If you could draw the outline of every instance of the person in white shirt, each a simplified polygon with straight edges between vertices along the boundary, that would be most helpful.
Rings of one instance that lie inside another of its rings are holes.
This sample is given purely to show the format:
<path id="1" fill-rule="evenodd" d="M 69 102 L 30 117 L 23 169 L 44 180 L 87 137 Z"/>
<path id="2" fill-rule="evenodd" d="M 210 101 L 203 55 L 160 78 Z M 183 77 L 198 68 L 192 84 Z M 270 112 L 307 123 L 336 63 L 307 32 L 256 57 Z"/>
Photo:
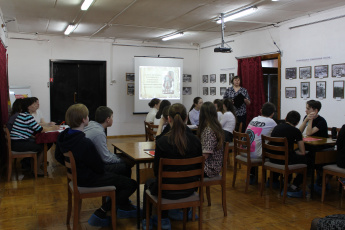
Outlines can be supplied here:
<path id="1" fill-rule="evenodd" d="M 189 114 L 189 118 L 191 125 L 199 125 L 199 121 L 200 109 L 203 103 L 203 101 L 201 97 L 195 97 L 193 101 L 193 104 L 190 109 Z"/>
<path id="2" fill-rule="evenodd" d="M 213 103 L 215 105 L 217 112 L 218 121 L 220 122 L 222 117 L 224 113 L 223 104 L 223 100 L 219 99 L 215 99 Z"/>
<path id="3" fill-rule="evenodd" d="M 233 104 L 231 99 L 225 99 L 223 103 L 223 108 L 225 112 L 221 118 L 221 120 L 220 122 L 224 131 L 225 137 L 225 141 L 230 143 L 233 139 L 233 130 L 234 130 L 236 125 L 235 108 Z"/>
<path id="4" fill-rule="evenodd" d="M 158 111 L 160 104 L 161 100 L 157 98 L 153 98 L 148 104 L 151 109 L 147 115 L 145 121 L 148 122 L 153 123 L 154 121 L 154 117 L 155 119 L 156 114 Z"/>
<path id="5" fill-rule="evenodd" d="M 43 114 L 39 109 L 39 105 L 40 107 L 39 101 L 37 97 L 32 97 L 33 100 L 36 108 L 36 111 L 31 113 L 32 117 L 33 116 L 37 123 L 38 123 L 42 126 L 51 126 L 55 125 L 55 122 L 45 122 L 43 115 Z"/>

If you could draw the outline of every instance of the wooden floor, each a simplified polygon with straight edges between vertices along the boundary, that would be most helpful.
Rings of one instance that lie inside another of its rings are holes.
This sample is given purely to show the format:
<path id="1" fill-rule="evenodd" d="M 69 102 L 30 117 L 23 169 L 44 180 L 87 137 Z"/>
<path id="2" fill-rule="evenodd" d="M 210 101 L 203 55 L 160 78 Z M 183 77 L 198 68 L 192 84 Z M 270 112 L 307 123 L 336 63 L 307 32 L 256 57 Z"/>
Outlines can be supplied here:
<path id="1" fill-rule="evenodd" d="M 234 230 L 263 229 L 309 229 L 312 218 L 335 214 L 345 214 L 345 205 L 338 191 L 338 183 L 333 179 L 331 183 L 332 187 L 331 191 L 327 194 L 325 203 L 321 203 L 320 196 L 316 194 L 315 199 L 287 198 L 286 204 L 282 204 L 282 199 L 279 195 L 279 191 L 266 189 L 264 195 L 260 198 L 258 186 L 250 186 L 248 193 L 244 193 L 244 181 L 245 165 L 239 171 L 235 188 L 231 187 L 233 172 L 232 166 L 227 169 L 228 182 L 227 187 L 227 202 L 228 216 L 224 218 L 221 203 L 221 193 L 219 185 L 211 187 L 212 206 L 207 206 L 207 202 L 204 203 L 203 224 L 203 229 L 230 229 Z M 11 229 L 70 229 L 70 226 L 66 226 L 67 194 L 65 168 L 61 166 L 52 159 L 52 155 L 48 153 L 49 164 L 48 169 L 49 177 L 35 179 L 30 174 L 21 172 L 19 162 L 16 166 L 17 170 L 13 172 L 11 182 L 7 182 L 4 173 L 1 174 L 0 189 L 0 230 Z M 87 199 L 83 201 L 79 229 L 101 229 L 88 225 L 87 220 L 95 210 L 101 206 L 101 199 Z M 117 222 L 117 229 L 136 229 L 136 219 L 122 219 Z M 117 138 L 108 140 L 108 145 L 112 152 L 111 143 L 120 142 L 143 141 L 145 137 L 135 138 Z M 187 222 L 187 229 L 198 229 L 198 222 Z M 172 229 L 182 229 L 182 222 L 172 221 Z M 135 194 L 131 198 L 134 204 L 136 200 Z"/>

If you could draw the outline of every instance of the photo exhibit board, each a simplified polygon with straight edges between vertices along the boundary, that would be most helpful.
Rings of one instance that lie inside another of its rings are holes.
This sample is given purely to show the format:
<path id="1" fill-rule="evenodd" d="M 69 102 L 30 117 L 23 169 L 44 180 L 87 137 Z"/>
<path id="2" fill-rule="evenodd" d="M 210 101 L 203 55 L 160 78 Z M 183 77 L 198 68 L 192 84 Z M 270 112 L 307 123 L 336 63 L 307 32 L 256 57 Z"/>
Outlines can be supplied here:
<path id="1" fill-rule="evenodd" d="M 140 114 L 149 112 L 150 109 L 148 105 L 152 98 L 156 98 L 169 100 L 172 104 L 177 103 L 182 103 L 182 90 L 183 58 L 149 57 L 134 56 L 135 77 L 134 110 L 133 114 Z"/>

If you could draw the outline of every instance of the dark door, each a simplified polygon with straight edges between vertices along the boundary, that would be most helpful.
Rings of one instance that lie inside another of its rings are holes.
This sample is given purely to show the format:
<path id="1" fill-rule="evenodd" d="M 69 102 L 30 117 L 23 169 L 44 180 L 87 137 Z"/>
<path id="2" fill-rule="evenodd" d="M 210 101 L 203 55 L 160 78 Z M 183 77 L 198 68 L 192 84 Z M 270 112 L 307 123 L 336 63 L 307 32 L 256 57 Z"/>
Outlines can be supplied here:
<path id="1" fill-rule="evenodd" d="M 50 60 L 50 71 L 51 75 L 50 86 L 51 120 L 60 123 L 65 120 L 65 113 L 70 105 L 77 103 L 85 104 L 88 107 L 90 120 L 94 120 L 95 111 L 99 105 L 106 105 L 106 61 L 80 61 L 58 60 Z"/>

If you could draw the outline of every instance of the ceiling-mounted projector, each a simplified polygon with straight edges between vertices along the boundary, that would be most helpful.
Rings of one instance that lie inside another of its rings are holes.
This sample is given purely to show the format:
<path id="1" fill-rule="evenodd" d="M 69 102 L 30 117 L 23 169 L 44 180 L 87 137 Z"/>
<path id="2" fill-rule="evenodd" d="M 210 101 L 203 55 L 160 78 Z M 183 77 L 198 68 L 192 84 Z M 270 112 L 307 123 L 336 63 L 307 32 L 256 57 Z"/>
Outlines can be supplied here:
<path id="1" fill-rule="evenodd" d="M 231 53 L 232 51 L 232 49 L 231 48 L 223 47 L 216 47 L 218 48 L 214 48 L 214 52 L 227 53 Z"/>

